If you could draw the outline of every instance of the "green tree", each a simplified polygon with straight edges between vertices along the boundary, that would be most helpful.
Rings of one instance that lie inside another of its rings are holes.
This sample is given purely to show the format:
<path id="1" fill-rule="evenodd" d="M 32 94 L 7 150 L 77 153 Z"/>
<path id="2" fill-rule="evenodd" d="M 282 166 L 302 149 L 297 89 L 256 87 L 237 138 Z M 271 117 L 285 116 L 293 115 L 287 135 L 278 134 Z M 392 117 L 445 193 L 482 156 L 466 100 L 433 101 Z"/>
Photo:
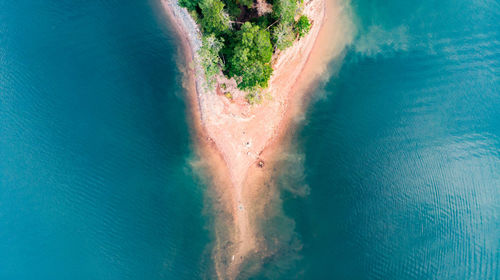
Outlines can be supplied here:
<path id="1" fill-rule="evenodd" d="M 273 6 L 273 12 L 272 14 L 274 19 L 279 21 L 283 23 L 290 23 L 290 24 L 294 23 L 294 19 L 297 9 L 297 4 L 296 0 L 275 0 Z"/>
<path id="2" fill-rule="evenodd" d="M 289 47 L 293 44 L 293 42 L 295 39 L 295 34 L 293 31 L 293 27 L 290 23 L 286 23 L 280 22 L 277 26 L 273 28 L 272 35 L 275 47 L 281 50 L 283 50 Z"/>
<path id="3" fill-rule="evenodd" d="M 224 2 L 225 6 L 225 8 L 228 12 L 231 18 L 238 18 L 241 13 L 241 9 L 239 4 L 234 0 L 221 0 Z"/>
<path id="4" fill-rule="evenodd" d="M 244 5 L 249 8 L 252 8 L 254 1 L 252 0 L 239 0 L 240 4 Z"/>
<path id="5" fill-rule="evenodd" d="M 194 11 L 199 3 L 199 0 L 178 0 L 179 5 L 186 8 L 190 11 Z"/>
<path id="6" fill-rule="evenodd" d="M 202 0 L 199 4 L 202 13 L 201 25 L 204 33 L 214 33 L 215 35 L 219 35 L 226 32 L 230 29 L 230 22 L 229 17 L 224 8 L 224 3 L 219 0 Z"/>
<path id="7" fill-rule="evenodd" d="M 296 23 L 295 25 L 295 29 L 300 38 L 301 37 L 302 37 L 308 33 L 310 29 L 311 25 L 311 24 L 307 16 L 303 15 L 302 15 Z"/>
<path id="8" fill-rule="evenodd" d="M 283 50 L 291 46 L 295 38 L 295 35 L 293 30 L 294 20 L 297 9 L 297 0 L 274 0 L 272 16 L 279 23 L 272 28 L 272 37 L 274 45 L 277 49 Z"/>
<path id="9" fill-rule="evenodd" d="M 221 70 L 224 66 L 223 62 L 219 55 L 220 50 L 224 47 L 223 39 L 219 38 L 212 34 L 202 37 L 202 46 L 198 51 L 198 55 L 200 59 L 201 65 L 204 70 L 207 82 L 209 87 L 212 87 L 215 82 L 215 77 Z"/>
<path id="10" fill-rule="evenodd" d="M 273 51 L 270 39 L 270 35 L 268 31 L 256 25 L 252 25 L 250 22 L 246 22 L 237 33 L 233 53 L 229 60 L 228 71 L 229 76 L 236 78 L 239 88 L 244 90 L 251 89 L 258 87 L 266 88 L 272 72 L 272 68 L 270 64 Z"/>

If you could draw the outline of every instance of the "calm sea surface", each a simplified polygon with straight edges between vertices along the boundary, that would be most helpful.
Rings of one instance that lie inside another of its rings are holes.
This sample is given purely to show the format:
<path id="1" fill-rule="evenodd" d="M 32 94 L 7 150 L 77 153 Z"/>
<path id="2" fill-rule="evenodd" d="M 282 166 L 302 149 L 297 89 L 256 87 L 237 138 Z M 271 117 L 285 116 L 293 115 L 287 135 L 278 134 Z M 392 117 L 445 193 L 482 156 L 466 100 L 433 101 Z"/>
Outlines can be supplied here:
<path id="1" fill-rule="evenodd" d="M 443 1 L 353 0 L 351 6 L 357 32 L 354 42 L 348 49 L 341 68 L 316 94 L 318 100 L 310 107 L 303 125 L 296 137 L 295 144 L 304 167 L 301 176 L 294 175 L 286 183 L 307 186 L 309 194 L 300 198 L 284 192 L 285 212 L 295 224 L 295 230 L 302 245 L 297 257 L 285 264 L 269 264 L 263 276 L 285 279 L 469 279 L 486 280 L 500 279 L 500 1 L 447 0 Z M 283 171 L 285 177 L 294 171 Z"/>
<path id="2" fill-rule="evenodd" d="M 0 0 L 0 273 L 0 279 L 196 279 L 204 270 L 203 257 L 210 237 L 203 214 L 203 188 L 194 178 L 189 168 L 190 152 L 186 105 L 182 98 L 181 75 L 176 65 L 177 53 L 176 42 L 157 1 L 92 1 L 30 0 L 12 1 Z"/>
<path id="3" fill-rule="evenodd" d="M 285 243 L 275 258 L 267 260 L 257 279 L 500 279 L 500 3 L 496 1 L 445 0 L 437 1 L 353 0 L 350 4 L 356 34 L 339 70 L 314 94 L 315 99 L 294 138 L 293 151 L 296 170 L 281 170 L 283 209 L 269 230 Z M 198 279 L 210 272 L 210 214 L 204 211 L 203 186 L 190 167 L 193 157 L 180 73 L 177 66 L 177 43 L 160 10 L 159 1 L 65 0 L 0 1 L 0 279 Z"/>

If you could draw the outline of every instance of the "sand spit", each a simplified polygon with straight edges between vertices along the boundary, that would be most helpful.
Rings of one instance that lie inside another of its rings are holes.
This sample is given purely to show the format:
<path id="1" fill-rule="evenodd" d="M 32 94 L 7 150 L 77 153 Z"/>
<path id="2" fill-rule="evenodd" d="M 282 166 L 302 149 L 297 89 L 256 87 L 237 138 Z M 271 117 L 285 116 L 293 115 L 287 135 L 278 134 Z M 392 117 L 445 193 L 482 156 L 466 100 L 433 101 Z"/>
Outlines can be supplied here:
<path id="1" fill-rule="evenodd" d="M 201 45 L 199 29 L 186 10 L 178 6 L 177 0 L 161 0 L 165 10 L 177 31 L 182 44 L 187 67 L 186 78 L 189 100 L 192 106 L 193 124 L 198 136 L 201 155 L 208 163 L 208 168 L 215 187 L 219 195 L 217 200 L 231 221 L 227 221 L 225 232 L 217 232 L 214 253 L 215 270 L 219 279 L 233 279 L 237 277 L 241 264 L 245 261 L 246 257 L 259 251 L 258 233 L 252 223 L 255 219 L 256 203 L 264 203 L 259 197 L 263 192 L 262 183 L 270 173 L 274 157 L 293 119 L 302 112 L 304 96 L 308 89 L 324 73 L 331 58 L 337 56 L 348 42 L 344 26 L 340 23 L 343 7 L 336 1 L 327 4 L 324 0 L 304 0 L 301 11 L 312 20 L 311 30 L 305 37 L 295 42 L 292 47 L 273 56 L 274 73 L 271 78 L 269 88 L 263 93 L 264 99 L 262 103 L 250 106 L 244 98 L 244 93 L 232 89 L 231 82 L 224 79 L 218 80 L 227 84 L 226 90 L 231 90 L 232 100 L 225 97 L 218 86 L 211 90 L 206 87 L 203 71 L 199 66 L 198 59 L 196 54 Z"/>

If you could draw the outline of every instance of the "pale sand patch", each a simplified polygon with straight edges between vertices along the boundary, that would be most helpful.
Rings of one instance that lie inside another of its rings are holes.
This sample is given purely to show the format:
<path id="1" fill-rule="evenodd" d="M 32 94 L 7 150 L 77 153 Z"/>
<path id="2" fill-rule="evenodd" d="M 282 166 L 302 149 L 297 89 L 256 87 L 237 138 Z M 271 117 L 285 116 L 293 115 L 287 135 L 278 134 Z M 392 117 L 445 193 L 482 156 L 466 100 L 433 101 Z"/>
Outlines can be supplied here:
<path id="1" fill-rule="evenodd" d="M 318 79 L 324 75 L 330 60 L 339 55 L 350 40 L 350 34 L 346 24 L 344 7 L 340 1 L 304 0 L 303 13 L 313 21 L 310 32 L 291 47 L 273 57 L 273 66 L 275 70 L 264 96 L 269 96 L 261 104 L 249 105 L 245 102 L 243 93 L 232 90 L 233 100 L 231 101 L 221 94 L 223 90 L 208 90 L 204 85 L 204 76 L 197 63 L 196 52 L 200 45 L 199 32 L 195 24 L 186 11 L 178 6 L 176 0 L 162 0 L 163 6 L 179 35 L 186 61 L 186 88 L 192 110 L 194 128 L 197 133 L 201 156 L 206 160 L 214 185 L 219 193 L 217 201 L 221 203 L 221 209 L 230 214 L 231 220 L 224 224 L 229 228 L 216 235 L 217 243 L 214 249 L 214 260 L 218 277 L 224 279 L 234 279 L 238 274 L 240 266 L 248 255 L 259 251 L 256 228 L 251 224 L 260 206 L 254 203 L 263 203 L 257 198 L 264 192 L 262 183 L 269 175 L 275 157 L 282 146 L 288 129 L 293 126 L 292 121 L 303 111 L 305 95 Z M 261 160 L 264 164 L 263 169 L 257 166 Z"/>

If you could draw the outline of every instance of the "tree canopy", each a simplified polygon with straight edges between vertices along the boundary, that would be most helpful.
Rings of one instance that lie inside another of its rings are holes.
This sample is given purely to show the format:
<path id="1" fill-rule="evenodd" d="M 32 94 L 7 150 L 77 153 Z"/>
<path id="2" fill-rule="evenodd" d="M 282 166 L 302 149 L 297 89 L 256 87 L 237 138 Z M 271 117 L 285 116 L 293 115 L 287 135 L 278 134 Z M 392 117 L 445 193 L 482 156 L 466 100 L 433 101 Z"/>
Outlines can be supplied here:
<path id="1" fill-rule="evenodd" d="M 269 79 L 272 73 L 272 68 L 270 64 L 273 51 L 269 32 L 262 28 L 247 21 L 237 33 L 233 54 L 229 61 L 227 69 L 229 76 L 237 78 L 238 87 L 242 89 L 252 89 L 256 87 L 266 87 Z"/>
<path id="2" fill-rule="evenodd" d="M 215 76 L 222 71 L 226 76 L 235 78 L 239 88 L 246 91 L 253 92 L 257 89 L 267 87 L 272 72 L 271 59 L 275 50 L 284 50 L 292 45 L 296 38 L 304 36 L 310 29 L 311 24 L 306 16 L 302 16 L 295 22 L 298 11 L 298 0 L 268 0 L 272 6 L 272 12 L 269 13 L 271 5 L 267 4 L 265 0 L 260 0 L 254 6 L 254 0 L 179 0 L 180 5 L 187 8 L 200 26 L 203 34 L 202 45 L 198 53 L 209 85 L 215 83 Z M 257 9 L 259 5 L 267 7 L 267 12 L 263 12 Z"/>
<path id="3" fill-rule="evenodd" d="M 278 20 L 283 23 L 293 23 L 297 9 L 297 4 L 296 0 L 274 0 L 273 9 L 273 10 L 272 14 L 274 19 Z"/>
<path id="4" fill-rule="evenodd" d="M 199 4 L 200 9 L 202 14 L 201 23 L 202 28 L 204 33 L 214 33 L 215 35 L 219 35 L 226 32 L 230 30 L 230 23 L 229 16 L 224 9 L 224 3 L 220 0 L 202 0 Z"/>
<path id="5" fill-rule="evenodd" d="M 295 38 L 295 35 L 293 31 L 293 26 L 289 23 L 280 22 L 277 26 L 273 28 L 272 37 L 275 45 L 277 49 L 283 50 L 291 46 L 292 45 Z"/>
<path id="6" fill-rule="evenodd" d="M 205 72 L 205 75 L 209 86 L 211 87 L 215 82 L 215 77 L 221 70 L 224 66 L 223 62 L 219 55 L 219 53 L 223 46 L 223 39 L 219 38 L 212 34 L 203 37 L 202 42 L 202 46 L 198 52 L 201 61 L 201 65 Z"/>
<path id="7" fill-rule="evenodd" d="M 198 5 L 200 1 L 198 0 L 177 0 L 180 2 L 178 2 L 181 7 L 185 7 L 186 8 L 190 11 L 194 11 Z"/>
<path id="8" fill-rule="evenodd" d="M 239 0 L 240 3 L 248 8 L 252 8 L 253 4 L 254 1 L 252 0 Z"/>

